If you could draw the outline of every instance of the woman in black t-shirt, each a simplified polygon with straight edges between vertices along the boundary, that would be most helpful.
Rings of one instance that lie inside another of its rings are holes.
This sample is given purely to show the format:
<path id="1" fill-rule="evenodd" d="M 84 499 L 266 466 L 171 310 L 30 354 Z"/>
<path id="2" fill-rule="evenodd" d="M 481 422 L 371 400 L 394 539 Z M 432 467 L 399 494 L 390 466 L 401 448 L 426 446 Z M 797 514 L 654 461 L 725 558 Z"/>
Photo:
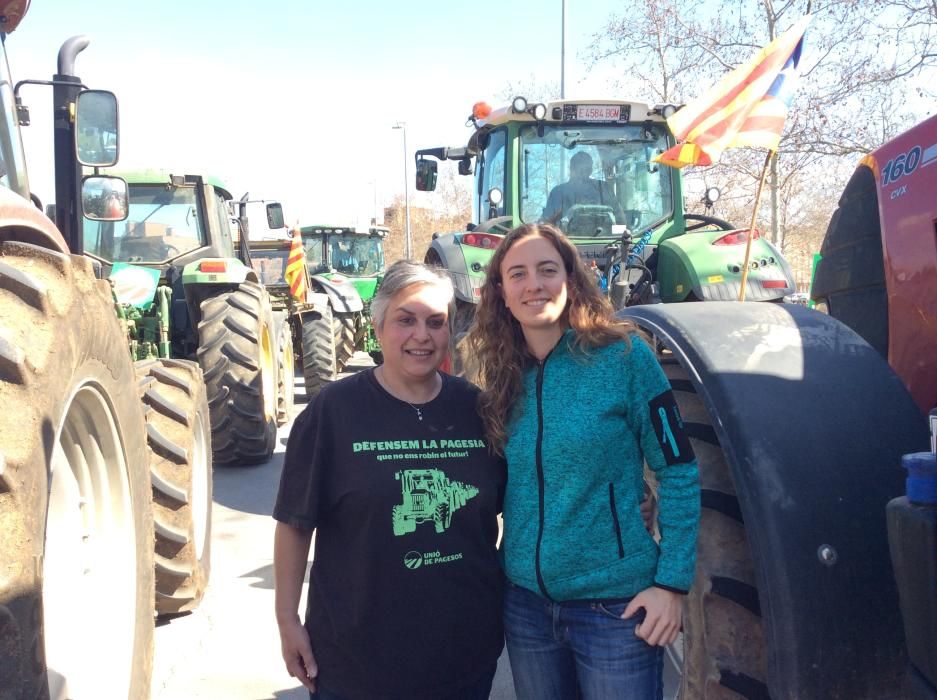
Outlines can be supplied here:
<path id="1" fill-rule="evenodd" d="M 275 539 L 276 612 L 286 669 L 321 700 L 377 698 L 487 699 L 503 641 L 500 613 L 502 577 L 495 549 L 505 476 L 503 462 L 490 453 L 476 408 L 477 389 L 461 379 L 437 371 L 449 348 L 449 311 L 453 296 L 451 281 L 441 272 L 413 262 L 398 262 L 388 270 L 371 308 L 385 363 L 327 386 L 296 419 L 290 434 L 274 516 L 278 520 Z M 304 625 L 297 614 L 313 531 L 316 542 Z"/>

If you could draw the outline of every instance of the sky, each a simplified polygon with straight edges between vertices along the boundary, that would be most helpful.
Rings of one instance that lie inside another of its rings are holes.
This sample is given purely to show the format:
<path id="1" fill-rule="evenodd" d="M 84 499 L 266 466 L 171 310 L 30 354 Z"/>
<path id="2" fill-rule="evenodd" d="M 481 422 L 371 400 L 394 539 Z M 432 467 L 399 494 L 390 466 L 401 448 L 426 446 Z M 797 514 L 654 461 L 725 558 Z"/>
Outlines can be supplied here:
<path id="1" fill-rule="evenodd" d="M 393 126 L 404 122 L 411 206 L 427 206 L 429 195 L 414 192 L 413 155 L 418 148 L 465 145 L 471 130 L 464 125 L 473 103 L 482 99 L 499 107 L 509 84 L 560 83 L 562 0 L 475 0 L 468 2 L 357 0 L 271 0 L 248 3 L 241 0 L 164 0 L 160 2 L 33 0 L 28 13 L 6 43 L 13 80 L 52 78 L 60 45 L 70 36 L 86 34 L 92 42 L 77 58 L 75 71 L 87 87 L 113 90 L 120 103 L 120 169 L 160 168 L 221 176 L 236 197 L 282 201 L 287 223 L 363 223 L 404 190 L 404 131 Z M 613 0 L 567 0 L 566 96 L 608 96 L 607 78 L 588 68 L 588 47 L 616 9 Z M 23 129 L 32 189 L 46 203 L 53 200 L 51 88 L 25 85 L 19 93 L 31 112 L 32 125 Z"/>

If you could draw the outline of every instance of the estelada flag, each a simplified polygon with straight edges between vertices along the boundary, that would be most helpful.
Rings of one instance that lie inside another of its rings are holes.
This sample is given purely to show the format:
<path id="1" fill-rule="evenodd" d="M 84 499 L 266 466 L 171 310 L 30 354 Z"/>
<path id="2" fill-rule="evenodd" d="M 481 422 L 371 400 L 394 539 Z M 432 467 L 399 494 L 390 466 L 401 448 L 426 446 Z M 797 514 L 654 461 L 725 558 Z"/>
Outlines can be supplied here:
<path id="1" fill-rule="evenodd" d="M 688 165 L 710 165 L 719 160 L 723 151 L 731 147 L 751 146 L 773 150 L 777 149 L 797 80 L 804 33 L 812 17 L 807 14 L 785 33 L 770 43 L 746 63 L 729 73 L 705 93 L 673 114 L 667 121 L 677 140 L 682 142 L 652 160 L 678 168 Z"/>
<path id="2" fill-rule="evenodd" d="M 286 267 L 284 277 L 290 289 L 291 296 L 298 301 L 305 301 L 307 284 L 306 279 L 305 253 L 302 243 L 301 230 L 296 226 L 292 232 L 292 239 Z"/>

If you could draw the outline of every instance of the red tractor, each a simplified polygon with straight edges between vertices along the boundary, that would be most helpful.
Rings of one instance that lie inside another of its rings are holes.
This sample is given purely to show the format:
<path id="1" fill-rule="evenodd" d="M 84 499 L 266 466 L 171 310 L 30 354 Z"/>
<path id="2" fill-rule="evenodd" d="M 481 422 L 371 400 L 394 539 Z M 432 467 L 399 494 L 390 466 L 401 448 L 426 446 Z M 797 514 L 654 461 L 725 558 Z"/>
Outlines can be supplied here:
<path id="1" fill-rule="evenodd" d="M 933 437 L 937 432 L 937 162 L 937 116 L 932 117 L 880 147 L 861 161 L 845 190 L 827 232 L 815 276 L 812 295 L 821 308 L 856 331 L 886 358 L 923 412 L 931 414 L 931 452 L 903 457 L 903 463 L 923 473 L 909 475 L 908 494 L 891 500 L 887 509 L 889 542 L 913 678 L 924 696 L 937 699 L 937 474 Z M 882 440 L 890 440 L 891 434 L 883 431 Z"/>

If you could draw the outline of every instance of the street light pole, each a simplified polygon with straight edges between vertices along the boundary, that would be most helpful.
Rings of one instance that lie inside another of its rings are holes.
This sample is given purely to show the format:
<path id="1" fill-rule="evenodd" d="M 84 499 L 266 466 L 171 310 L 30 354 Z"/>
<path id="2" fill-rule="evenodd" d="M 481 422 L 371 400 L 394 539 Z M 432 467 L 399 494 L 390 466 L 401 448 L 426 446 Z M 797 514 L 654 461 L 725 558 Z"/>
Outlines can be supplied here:
<path id="1" fill-rule="evenodd" d="M 410 260 L 412 253 L 411 224 L 409 194 L 408 159 L 407 155 L 406 126 L 406 122 L 398 122 L 393 128 L 402 130 L 403 136 L 404 169 L 405 189 L 405 215 L 406 219 L 405 242 L 405 258 Z"/>

